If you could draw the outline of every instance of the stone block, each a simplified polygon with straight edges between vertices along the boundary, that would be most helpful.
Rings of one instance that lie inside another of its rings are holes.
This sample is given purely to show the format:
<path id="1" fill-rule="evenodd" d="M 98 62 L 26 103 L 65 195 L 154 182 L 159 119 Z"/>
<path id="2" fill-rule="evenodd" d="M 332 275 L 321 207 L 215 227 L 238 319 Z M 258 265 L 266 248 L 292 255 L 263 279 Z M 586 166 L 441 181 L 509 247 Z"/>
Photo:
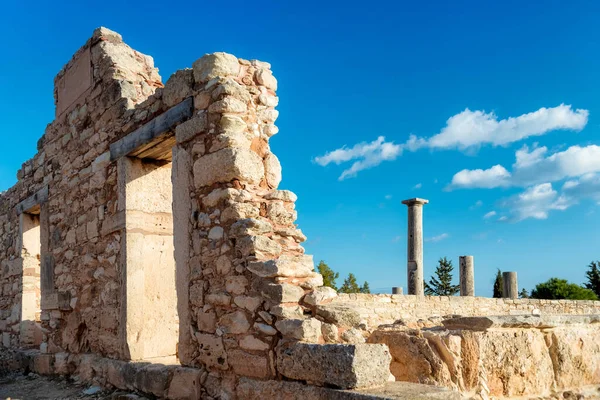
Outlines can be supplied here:
<path id="1" fill-rule="evenodd" d="M 289 277 L 302 278 L 311 276 L 314 269 L 313 257 L 309 255 L 294 256 L 290 255 L 283 255 L 275 260 L 260 261 L 250 262 L 248 266 L 248 270 L 259 276 L 264 278 L 277 277 Z"/>
<path id="2" fill-rule="evenodd" d="M 222 338 L 209 334 L 196 333 L 195 336 L 198 343 L 199 359 L 207 368 L 216 368 L 224 370 L 228 369 L 227 353 L 225 351 Z"/>
<path id="3" fill-rule="evenodd" d="M 191 96 L 194 82 L 193 75 L 193 70 L 189 69 L 183 69 L 175 72 L 167 81 L 163 90 L 163 102 L 168 107 L 172 107 L 186 98 Z"/>
<path id="4" fill-rule="evenodd" d="M 267 356 L 265 355 L 254 355 L 241 350 L 230 350 L 228 356 L 229 364 L 237 375 L 259 378 L 266 378 L 270 375 Z"/>
<path id="5" fill-rule="evenodd" d="M 169 386 L 166 398 L 170 400 L 182 400 L 201 399 L 201 376 L 203 371 L 201 369 L 193 368 L 185 368 L 181 367 L 175 369 Z"/>
<path id="6" fill-rule="evenodd" d="M 276 303 L 295 303 L 299 302 L 304 295 L 304 290 L 300 287 L 290 284 L 284 283 L 280 284 L 270 283 L 263 283 L 261 286 L 261 291 L 262 295 Z"/>
<path id="7" fill-rule="evenodd" d="M 338 294 L 333 288 L 325 286 L 321 286 L 316 288 L 310 293 L 306 295 L 303 302 L 309 305 L 314 306 L 321 304 L 335 298 Z"/>
<path id="8" fill-rule="evenodd" d="M 312 343 L 318 343 L 321 336 L 321 322 L 314 318 L 309 318 L 307 319 L 295 319 L 281 320 L 276 322 L 275 326 L 280 333 L 285 337 L 283 338 L 300 340 L 300 341 Z"/>
<path id="9" fill-rule="evenodd" d="M 277 347 L 277 362 L 278 372 L 289 379 L 307 381 L 319 386 L 335 387 L 341 389 L 351 389 L 381 386 L 387 382 L 390 375 L 390 368 L 391 357 L 387 346 L 367 344 L 347 345 L 328 344 L 324 345 L 315 344 L 283 342 Z"/>
<path id="10" fill-rule="evenodd" d="M 236 76 L 240 73 L 240 65 L 236 57 L 230 54 L 222 52 L 217 52 L 212 54 L 207 54 L 202 57 L 193 63 L 193 72 L 194 78 L 197 83 L 203 83 L 208 81 L 217 77 Z"/>
<path id="11" fill-rule="evenodd" d="M 207 125 L 207 118 L 205 113 L 201 113 L 188 120 L 177 126 L 175 130 L 177 143 L 182 143 L 190 140 L 202 133 L 206 131 Z"/>
<path id="12" fill-rule="evenodd" d="M 226 148 L 199 158 L 194 164 L 194 183 L 197 188 L 208 186 L 219 182 L 224 183 L 237 179 L 245 183 L 257 184 L 264 178 L 264 169 L 262 159 L 255 153 L 249 149 L 233 148 Z"/>

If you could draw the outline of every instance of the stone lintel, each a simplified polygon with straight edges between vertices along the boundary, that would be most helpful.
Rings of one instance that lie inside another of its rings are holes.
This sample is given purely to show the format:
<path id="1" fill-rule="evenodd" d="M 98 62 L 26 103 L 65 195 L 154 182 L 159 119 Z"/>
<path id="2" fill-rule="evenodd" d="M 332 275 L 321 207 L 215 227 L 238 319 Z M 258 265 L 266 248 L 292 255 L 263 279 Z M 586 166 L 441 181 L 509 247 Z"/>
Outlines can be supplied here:
<path id="1" fill-rule="evenodd" d="M 428 204 L 429 202 L 430 201 L 425 199 L 419 198 L 411 198 L 413 199 L 409 199 L 402 201 L 402 204 L 404 204 L 408 206 L 421 205 Z"/>
<path id="2" fill-rule="evenodd" d="M 32 214 L 39 214 L 39 205 L 46 202 L 48 200 L 49 190 L 48 186 L 44 186 L 42 189 L 38 190 L 35 194 L 24 200 L 17 205 L 17 214 L 19 215 L 23 213 L 32 210 Z"/>
<path id="3" fill-rule="evenodd" d="M 110 150 L 111 162 L 125 156 L 138 152 L 150 144 L 157 146 L 156 139 L 165 136 L 165 140 L 169 139 L 168 134 L 176 125 L 192 117 L 193 113 L 193 98 L 190 97 L 155 118 L 116 142 L 110 145 Z M 176 144 L 173 141 L 172 145 Z"/>

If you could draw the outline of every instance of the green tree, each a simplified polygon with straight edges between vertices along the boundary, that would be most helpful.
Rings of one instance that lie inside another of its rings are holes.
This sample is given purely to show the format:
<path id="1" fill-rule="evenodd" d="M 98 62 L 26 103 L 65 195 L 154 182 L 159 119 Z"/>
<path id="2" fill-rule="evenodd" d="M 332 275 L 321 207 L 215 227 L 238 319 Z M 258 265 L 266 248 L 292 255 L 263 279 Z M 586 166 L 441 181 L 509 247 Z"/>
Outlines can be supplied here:
<path id="1" fill-rule="evenodd" d="M 529 298 L 530 296 L 528 292 L 525 288 L 521 288 L 523 289 L 519 292 L 519 297 L 525 299 Z"/>
<path id="2" fill-rule="evenodd" d="M 582 300 L 597 300 L 598 298 L 595 293 L 591 290 L 569 282 L 566 279 L 552 278 L 545 282 L 539 284 L 531 291 L 531 298 L 540 299 L 559 299 Z"/>
<path id="3" fill-rule="evenodd" d="M 493 298 L 502 298 L 503 296 L 503 279 L 502 272 L 498 269 L 494 283 L 493 290 Z"/>
<path id="4" fill-rule="evenodd" d="M 345 279 L 343 285 L 340 287 L 339 292 L 342 293 L 360 293 L 361 288 L 359 286 L 356 279 L 355 275 L 351 273 L 349 273 L 348 277 Z"/>
<path id="5" fill-rule="evenodd" d="M 339 273 L 333 271 L 322 259 L 317 267 L 318 271 L 323 277 L 323 286 L 327 286 L 332 288 L 337 291 L 338 289 L 335 282 L 339 277 Z"/>
<path id="6" fill-rule="evenodd" d="M 367 281 L 366 280 L 360 289 L 360 293 L 371 294 L 369 285 Z"/>
<path id="7" fill-rule="evenodd" d="M 596 295 L 596 296 L 600 298 L 600 261 L 592 261 L 589 266 L 589 270 L 585 273 L 588 280 L 588 282 L 584 284 L 586 288 L 592 290 Z"/>
<path id="8" fill-rule="evenodd" d="M 452 284 L 452 274 L 453 268 L 452 261 L 445 257 L 438 260 L 439 265 L 436 267 L 435 274 L 438 277 L 432 276 L 429 283 L 425 282 L 425 295 L 452 296 L 458 293 L 461 286 Z"/>

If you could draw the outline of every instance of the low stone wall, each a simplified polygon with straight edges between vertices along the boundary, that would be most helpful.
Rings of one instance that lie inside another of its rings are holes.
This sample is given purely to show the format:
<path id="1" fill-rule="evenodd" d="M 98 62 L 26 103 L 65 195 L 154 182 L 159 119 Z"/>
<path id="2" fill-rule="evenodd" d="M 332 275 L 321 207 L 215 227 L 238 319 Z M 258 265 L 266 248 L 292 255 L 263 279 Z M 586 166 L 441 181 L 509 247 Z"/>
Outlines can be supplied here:
<path id="1" fill-rule="evenodd" d="M 420 320 L 437 320 L 441 317 L 450 315 L 473 316 L 502 315 L 524 315 L 531 314 L 537 310 L 543 315 L 554 315 L 565 314 L 569 315 L 600 314 L 600 301 L 566 300 L 504 299 L 477 297 L 441 296 L 429 296 L 419 297 L 411 295 L 391 295 L 383 294 L 379 295 L 363 294 L 339 294 L 333 301 L 325 305 L 325 307 L 348 307 L 357 313 L 370 330 L 382 324 L 391 324 L 399 320 L 411 323 Z"/>
<path id="2" fill-rule="evenodd" d="M 444 386 L 476 398 L 505 398 L 541 396 L 553 396 L 565 390 L 580 392 L 593 385 L 596 397 L 600 383 L 600 316 L 537 316 L 522 316 L 476 317 L 462 317 L 443 320 L 443 327 L 414 329 L 399 325 L 382 326 L 371 335 L 368 342 L 388 344 L 392 356 L 391 371 L 396 380 Z"/>

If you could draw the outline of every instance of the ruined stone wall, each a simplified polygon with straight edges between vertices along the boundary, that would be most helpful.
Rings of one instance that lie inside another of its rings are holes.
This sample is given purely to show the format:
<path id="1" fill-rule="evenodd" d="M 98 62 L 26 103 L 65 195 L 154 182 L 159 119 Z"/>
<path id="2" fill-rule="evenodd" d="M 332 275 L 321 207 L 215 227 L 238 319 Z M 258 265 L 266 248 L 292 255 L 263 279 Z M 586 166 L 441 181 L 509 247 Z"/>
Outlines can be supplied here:
<path id="1" fill-rule="evenodd" d="M 600 314 L 600 301 L 566 300 L 508 299 L 502 299 L 478 297 L 442 296 L 426 296 L 420 297 L 409 295 L 339 294 L 338 296 L 317 308 L 323 310 L 317 313 L 328 315 L 327 309 L 346 308 L 362 322 L 371 329 L 383 324 L 392 324 L 396 321 L 403 320 L 408 323 L 413 323 L 419 320 L 425 321 L 451 315 L 472 316 L 505 315 L 530 315 L 535 311 L 545 315 L 553 315 L 568 314 L 572 315 L 595 314 Z"/>

